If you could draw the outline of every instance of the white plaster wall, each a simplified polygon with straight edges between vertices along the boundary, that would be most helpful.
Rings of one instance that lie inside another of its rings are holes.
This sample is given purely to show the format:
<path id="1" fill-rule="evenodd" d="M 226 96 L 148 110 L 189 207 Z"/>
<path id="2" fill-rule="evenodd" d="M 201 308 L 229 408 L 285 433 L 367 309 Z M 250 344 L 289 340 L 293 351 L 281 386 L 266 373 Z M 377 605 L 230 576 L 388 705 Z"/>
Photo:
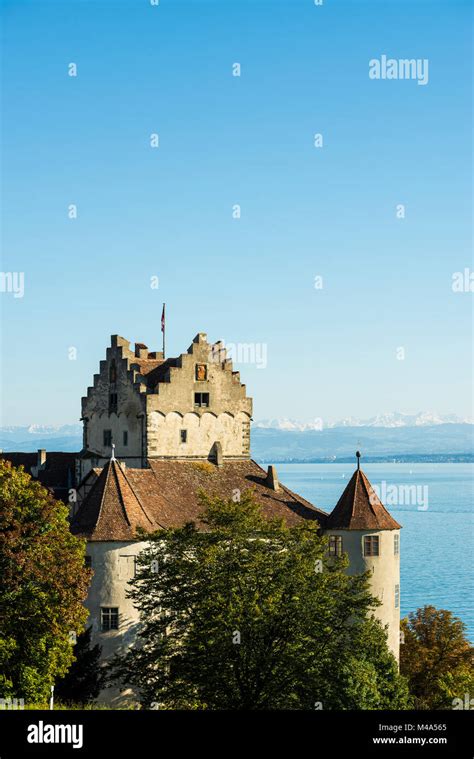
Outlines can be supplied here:
<path id="1" fill-rule="evenodd" d="M 89 612 L 87 626 L 92 625 L 92 643 L 102 645 L 102 660 L 107 661 L 117 652 L 123 652 L 134 643 L 139 623 L 139 614 L 126 594 L 128 583 L 133 573 L 133 560 L 146 546 L 146 542 L 88 542 L 87 553 L 92 558 L 92 569 L 94 573 L 85 605 Z M 105 632 L 101 632 L 101 607 L 119 607 L 119 629 Z M 117 705 L 130 698 L 131 691 L 120 693 L 119 688 L 107 688 L 99 695 L 98 702 Z"/>
<path id="2" fill-rule="evenodd" d="M 111 452 L 111 447 L 105 447 L 103 443 L 104 430 L 112 430 L 112 441 L 115 445 L 115 454 L 117 458 L 138 458 L 141 462 L 142 440 L 142 420 L 135 414 L 128 415 L 123 413 L 116 413 L 91 414 L 88 426 L 88 449 L 101 454 L 106 458 L 110 458 Z M 123 444 L 123 431 L 128 431 L 128 445 Z"/>
<path id="3" fill-rule="evenodd" d="M 400 530 L 386 530 L 382 531 L 372 530 L 328 530 L 325 535 L 342 535 L 343 551 L 348 554 L 349 562 L 348 572 L 353 575 L 363 573 L 368 570 L 371 574 L 371 592 L 383 603 L 374 612 L 375 616 L 381 621 L 384 626 L 388 624 L 388 644 L 398 662 L 399 656 L 400 604 L 396 609 L 395 604 L 395 585 L 400 585 L 400 554 L 394 555 L 394 534 L 400 535 Z M 369 557 L 363 557 L 363 539 L 364 535 L 379 535 L 379 556 Z"/>

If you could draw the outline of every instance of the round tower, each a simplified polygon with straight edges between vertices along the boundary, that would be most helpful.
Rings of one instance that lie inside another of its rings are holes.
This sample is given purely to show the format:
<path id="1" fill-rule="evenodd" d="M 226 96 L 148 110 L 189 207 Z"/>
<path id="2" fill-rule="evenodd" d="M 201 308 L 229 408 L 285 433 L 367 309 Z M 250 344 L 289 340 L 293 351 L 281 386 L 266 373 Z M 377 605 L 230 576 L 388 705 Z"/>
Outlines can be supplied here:
<path id="1" fill-rule="evenodd" d="M 347 553 L 349 560 L 348 574 L 361 574 L 369 570 L 371 591 L 380 601 L 381 605 L 375 609 L 374 614 L 388 630 L 388 646 L 399 661 L 400 601 L 400 525 L 395 521 L 381 502 L 365 474 L 360 468 L 360 454 L 357 450 L 357 468 L 327 521 L 324 532 L 329 538 L 329 549 L 331 554 L 340 555 Z"/>

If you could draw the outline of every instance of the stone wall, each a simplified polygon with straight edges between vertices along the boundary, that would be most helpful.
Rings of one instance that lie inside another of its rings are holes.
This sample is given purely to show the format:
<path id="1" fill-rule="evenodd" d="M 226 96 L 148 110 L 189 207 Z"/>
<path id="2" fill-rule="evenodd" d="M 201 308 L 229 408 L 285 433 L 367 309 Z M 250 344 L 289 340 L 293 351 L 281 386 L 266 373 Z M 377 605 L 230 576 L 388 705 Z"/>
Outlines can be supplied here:
<path id="1" fill-rule="evenodd" d="M 118 336 L 113 336 L 104 361 L 100 361 L 100 370 L 82 403 L 85 449 L 90 455 L 81 461 L 81 478 L 94 466 L 100 466 L 111 457 L 112 447 L 104 441 L 104 432 L 109 431 L 115 447 L 115 456 L 131 467 L 144 467 L 148 457 L 193 458 L 209 458 L 215 442 L 221 442 L 223 458 L 250 458 L 250 425 L 252 410 L 252 400 L 246 396 L 246 388 L 240 381 L 239 373 L 234 371 L 220 344 L 209 344 L 204 333 L 198 333 L 187 353 L 180 355 L 154 386 L 141 372 L 140 360 L 160 354 L 149 354 L 145 346 L 131 352 L 129 342 Z M 116 408 L 111 405 L 111 394 L 116 394 Z"/>

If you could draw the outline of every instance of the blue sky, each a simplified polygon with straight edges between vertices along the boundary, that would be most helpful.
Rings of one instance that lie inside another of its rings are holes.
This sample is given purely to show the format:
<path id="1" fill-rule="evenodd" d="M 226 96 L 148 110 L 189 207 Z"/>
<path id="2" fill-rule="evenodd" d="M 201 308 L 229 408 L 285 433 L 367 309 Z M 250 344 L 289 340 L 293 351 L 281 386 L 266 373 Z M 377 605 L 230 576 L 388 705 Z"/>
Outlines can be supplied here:
<path id="1" fill-rule="evenodd" d="M 329 420 L 349 415 L 364 417 L 391 410 L 472 414 L 472 292 L 452 292 L 452 273 L 471 268 L 471 91 L 470 3 L 462 2 L 325 0 L 319 8 L 311 0 L 226 2 L 162 0 L 157 8 L 145 0 L 35 2 L 3 0 L 2 271 L 25 272 L 24 298 L 2 292 L 2 424 L 69 423 L 80 418 L 80 401 L 114 332 L 159 350 L 161 305 L 166 300 L 168 354 L 183 353 L 199 330 L 213 340 L 267 345 L 267 366 L 238 365 L 254 402 L 254 417 L 283 416 Z M 381 56 L 429 59 L 429 82 L 368 79 L 368 61 Z M 150 134 L 159 133 L 160 148 L 150 148 Z M 77 204 L 78 219 L 68 219 L 68 205 Z M 323 134 L 323 148 L 314 148 L 313 134 Z M 405 204 L 405 219 L 396 218 L 396 205 Z M 241 205 L 241 219 L 232 218 L 232 205 Z M 241 63 L 241 77 L 231 76 L 234 62 Z M 77 64 L 77 77 L 67 76 L 70 62 Z M 150 288 L 150 277 L 159 276 L 160 288 Z M 323 276 L 323 289 L 313 287 L 316 275 Z M 77 348 L 77 360 L 68 360 L 69 347 Z"/>

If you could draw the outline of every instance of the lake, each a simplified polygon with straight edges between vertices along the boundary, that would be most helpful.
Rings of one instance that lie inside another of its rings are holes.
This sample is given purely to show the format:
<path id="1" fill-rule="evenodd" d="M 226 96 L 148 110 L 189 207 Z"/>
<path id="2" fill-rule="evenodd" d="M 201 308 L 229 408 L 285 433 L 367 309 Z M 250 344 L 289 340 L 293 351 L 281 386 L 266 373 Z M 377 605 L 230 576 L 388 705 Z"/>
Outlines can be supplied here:
<path id="1" fill-rule="evenodd" d="M 362 467 L 372 484 L 379 489 L 382 502 L 401 525 L 401 616 L 426 604 L 450 610 L 466 624 L 470 640 L 474 642 L 474 584 L 473 580 L 474 536 L 474 464 L 367 464 Z M 326 511 L 332 510 L 353 473 L 356 465 L 338 464 L 277 464 L 280 482 Z"/>

